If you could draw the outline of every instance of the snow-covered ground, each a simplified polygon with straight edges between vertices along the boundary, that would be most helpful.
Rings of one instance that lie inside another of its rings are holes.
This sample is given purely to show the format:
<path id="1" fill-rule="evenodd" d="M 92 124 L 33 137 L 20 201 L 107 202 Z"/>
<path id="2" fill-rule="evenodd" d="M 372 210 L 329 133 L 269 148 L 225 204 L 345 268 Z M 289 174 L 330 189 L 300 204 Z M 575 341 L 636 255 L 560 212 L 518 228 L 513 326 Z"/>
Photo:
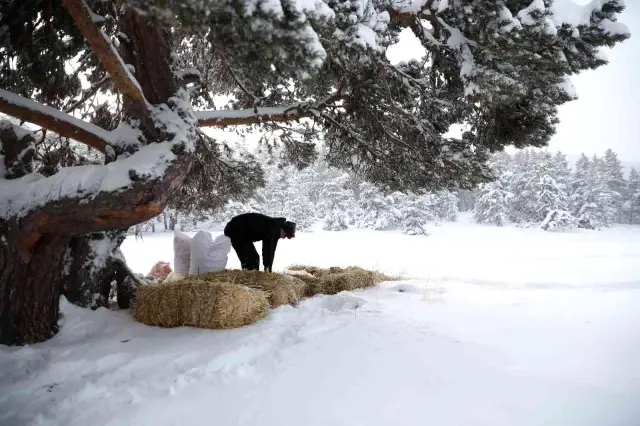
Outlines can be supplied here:
<path id="1" fill-rule="evenodd" d="M 464 216 L 460 223 L 432 227 L 429 237 L 414 237 L 392 232 L 357 231 L 301 233 L 295 240 L 279 242 L 274 270 L 299 262 L 324 266 L 356 264 L 403 276 L 401 281 L 386 283 L 369 290 L 308 299 L 296 307 L 281 307 L 259 324 L 235 330 L 163 329 L 137 324 L 127 312 L 102 310 L 93 312 L 61 303 L 65 316 L 60 334 L 49 342 L 22 348 L 0 347 L 0 425 L 252 425 L 278 426 L 321 425 L 554 426 L 640 426 L 640 227 L 617 227 L 597 232 L 548 233 L 539 230 L 470 225 Z M 172 234 L 163 233 L 125 241 L 123 250 L 133 270 L 146 273 L 155 261 L 172 259 Z M 238 260 L 232 252 L 229 267 L 238 267 Z"/>

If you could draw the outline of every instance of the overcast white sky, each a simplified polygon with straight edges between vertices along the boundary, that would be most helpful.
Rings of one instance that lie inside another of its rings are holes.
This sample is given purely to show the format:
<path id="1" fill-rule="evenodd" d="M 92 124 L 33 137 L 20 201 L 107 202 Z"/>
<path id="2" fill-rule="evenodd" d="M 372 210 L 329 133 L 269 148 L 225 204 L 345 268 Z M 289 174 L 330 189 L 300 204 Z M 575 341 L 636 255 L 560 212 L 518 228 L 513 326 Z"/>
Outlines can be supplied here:
<path id="1" fill-rule="evenodd" d="M 564 105 L 560 109 L 558 130 L 550 145 L 554 149 L 558 149 L 564 152 L 577 154 L 583 151 L 590 154 L 601 153 L 609 147 L 618 153 L 621 158 L 627 162 L 640 163 L 640 0 L 626 0 L 627 7 L 619 19 L 630 28 L 631 38 L 611 49 L 607 49 L 608 64 L 594 71 L 589 71 L 572 78 L 573 83 L 577 90 L 579 99 Z M 579 0 L 575 3 L 587 3 L 583 0 Z"/>
<path id="2" fill-rule="evenodd" d="M 640 165 L 640 0 L 626 0 L 627 7 L 619 19 L 628 26 L 632 35 L 630 39 L 612 49 L 605 50 L 610 63 L 600 68 L 571 78 L 580 98 L 562 106 L 559 115 L 561 121 L 557 128 L 557 132 L 550 144 L 551 149 L 560 150 L 572 157 L 584 152 L 590 156 L 594 154 L 600 155 L 609 147 L 616 151 L 625 164 Z M 388 53 L 389 59 L 393 62 L 421 56 L 421 45 L 407 33 L 398 46 L 394 46 Z M 573 0 L 579 4 L 586 4 L 591 0 Z"/>

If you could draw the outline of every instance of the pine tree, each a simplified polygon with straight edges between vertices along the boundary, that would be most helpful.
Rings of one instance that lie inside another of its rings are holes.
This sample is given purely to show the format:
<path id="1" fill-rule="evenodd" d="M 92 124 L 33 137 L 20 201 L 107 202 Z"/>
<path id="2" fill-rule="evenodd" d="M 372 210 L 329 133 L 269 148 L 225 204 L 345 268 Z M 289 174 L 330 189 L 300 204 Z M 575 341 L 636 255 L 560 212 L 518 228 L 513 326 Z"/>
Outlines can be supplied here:
<path id="1" fill-rule="evenodd" d="M 535 169 L 535 179 L 534 190 L 536 218 L 537 223 L 545 222 L 545 229 L 553 218 L 562 218 L 563 224 L 557 227 L 570 227 L 572 222 L 565 219 L 571 216 L 569 212 L 569 196 L 568 191 L 564 183 L 560 183 L 556 176 L 562 178 L 554 159 L 548 152 L 544 152 L 537 158 Z"/>
<path id="2" fill-rule="evenodd" d="M 507 217 L 508 192 L 504 188 L 500 179 L 493 182 L 482 184 L 473 210 L 473 217 L 477 223 L 487 223 L 494 224 L 498 226 L 502 226 L 506 223 Z"/>
<path id="3" fill-rule="evenodd" d="M 399 209 L 400 225 L 403 232 L 412 235 L 427 235 L 426 225 L 427 221 L 433 217 L 429 209 L 429 202 L 427 197 L 414 195 L 413 194 L 402 197 L 398 197 L 398 199 L 402 199 L 401 206 Z"/>
<path id="4" fill-rule="evenodd" d="M 602 172 L 608 188 L 611 194 L 613 204 L 616 211 L 614 221 L 620 224 L 623 220 L 623 211 L 622 207 L 626 194 L 625 194 L 627 183 L 624 177 L 622 164 L 613 150 L 607 148 L 603 160 L 603 168 Z"/>
<path id="5" fill-rule="evenodd" d="M 347 230 L 349 226 L 347 213 L 339 205 L 335 204 L 329 209 L 324 221 L 324 225 L 322 229 L 330 231 L 340 231 Z"/>
<path id="6" fill-rule="evenodd" d="M 579 227 L 590 229 L 598 229 L 608 225 L 612 215 L 615 211 L 612 206 L 610 194 L 609 190 L 599 171 L 601 161 L 595 155 L 590 161 L 583 153 L 576 164 L 571 184 L 571 193 L 570 202 L 572 215 L 574 216 Z"/>
<path id="7" fill-rule="evenodd" d="M 558 151 L 553 157 L 552 161 L 553 175 L 558 184 L 562 185 L 568 193 L 570 192 L 571 176 L 571 169 L 568 161 L 565 154 Z"/>
<path id="8" fill-rule="evenodd" d="M 324 230 L 340 231 L 348 228 L 349 220 L 348 212 L 349 206 L 353 204 L 350 193 L 346 186 L 348 178 L 347 174 L 342 172 L 329 174 L 330 180 L 325 181 L 323 184 L 320 203 L 321 209 L 325 216 L 324 221 Z"/>
<path id="9" fill-rule="evenodd" d="M 456 221 L 457 217 L 459 200 L 456 194 L 450 191 L 439 191 L 432 194 L 431 195 L 427 208 L 431 211 L 432 216 L 437 220 L 444 221 Z"/>
<path id="10" fill-rule="evenodd" d="M 596 204 L 601 211 L 604 226 L 610 226 L 617 221 L 618 214 L 617 200 L 620 195 L 610 187 L 610 172 L 604 159 L 594 155 L 592 159 L 593 188 L 596 192 Z"/>
<path id="11" fill-rule="evenodd" d="M 636 224 L 640 223 L 640 175 L 636 169 L 632 168 L 630 172 L 626 190 L 625 189 L 626 198 L 624 205 L 624 210 L 627 222 L 631 224 Z"/>
<path id="12" fill-rule="evenodd" d="M 369 184 L 364 184 L 362 188 L 356 216 L 356 227 L 377 230 L 382 230 L 391 227 L 394 222 L 393 210 L 390 199 L 375 187 Z"/>
<path id="13" fill-rule="evenodd" d="M 509 220 L 514 223 L 520 224 L 539 223 L 538 217 L 539 217 L 535 204 L 536 200 L 535 185 L 537 181 L 535 167 L 537 154 L 532 151 L 525 151 L 516 153 L 514 170 L 509 180 L 508 192 L 512 195 L 509 201 L 507 211 Z"/>

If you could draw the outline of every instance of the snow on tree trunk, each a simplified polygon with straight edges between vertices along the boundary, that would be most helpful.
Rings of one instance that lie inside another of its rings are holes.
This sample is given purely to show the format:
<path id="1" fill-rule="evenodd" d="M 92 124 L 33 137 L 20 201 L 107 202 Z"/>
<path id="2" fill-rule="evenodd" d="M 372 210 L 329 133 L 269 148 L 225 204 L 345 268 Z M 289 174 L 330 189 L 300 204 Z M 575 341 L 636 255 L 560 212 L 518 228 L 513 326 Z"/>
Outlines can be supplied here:
<path id="1" fill-rule="evenodd" d="M 69 246 L 65 261 L 68 267 L 64 289 L 64 294 L 70 302 L 82 307 L 94 308 L 107 306 L 109 294 L 114 281 L 120 286 L 128 274 L 121 266 L 119 248 L 126 236 L 126 231 L 111 231 L 91 234 L 74 238 Z"/>

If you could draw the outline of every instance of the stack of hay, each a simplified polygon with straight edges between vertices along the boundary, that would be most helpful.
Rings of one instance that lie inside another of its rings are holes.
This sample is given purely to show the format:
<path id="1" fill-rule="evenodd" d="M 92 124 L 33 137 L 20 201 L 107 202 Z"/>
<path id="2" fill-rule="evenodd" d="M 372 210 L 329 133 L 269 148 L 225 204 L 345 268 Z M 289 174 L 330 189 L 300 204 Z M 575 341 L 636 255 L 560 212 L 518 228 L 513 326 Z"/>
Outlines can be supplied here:
<path id="1" fill-rule="evenodd" d="M 269 308 L 285 305 L 296 305 L 301 299 L 319 294 L 334 294 L 372 286 L 390 278 L 382 274 L 357 267 L 323 269 L 310 266 L 293 266 L 283 274 L 256 271 L 227 270 L 195 276 L 189 276 L 177 281 L 166 281 L 161 284 L 139 286 L 136 292 L 135 309 L 135 318 L 142 323 L 164 327 L 191 326 L 216 329 L 235 328 L 254 323 L 266 316 Z"/>
<path id="2" fill-rule="evenodd" d="M 294 275 L 304 281 L 307 285 L 305 294 L 308 298 L 318 294 L 332 295 L 344 291 L 352 291 L 358 289 L 371 287 L 382 282 L 392 279 L 384 274 L 354 266 L 344 268 L 334 267 L 325 269 L 312 266 L 305 266 L 297 265 L 288 268 L 286 273 Z"/>

